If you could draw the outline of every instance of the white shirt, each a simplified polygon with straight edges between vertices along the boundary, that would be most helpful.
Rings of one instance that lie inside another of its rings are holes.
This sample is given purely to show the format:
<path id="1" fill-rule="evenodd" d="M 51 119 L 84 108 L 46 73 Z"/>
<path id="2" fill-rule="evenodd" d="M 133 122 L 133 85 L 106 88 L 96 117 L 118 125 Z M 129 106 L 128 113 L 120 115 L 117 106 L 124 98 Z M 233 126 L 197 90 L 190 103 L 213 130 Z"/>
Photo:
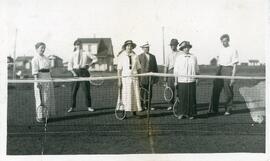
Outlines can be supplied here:
<path id="1" fill-rule="evenodd" d="M 169 70 L 174 68 L 175 60 L 178 55 L 182 54 L 182 51 L 172 51 L 172 52 L 168 54 L 170 55 L 168 55 L 166 60 L 165 67 L 169 68 L 167 69 Z"/>
<path id="2" fill-rule="evenodd" d="M 36 57 L 35 55 L 31 62 L 32 64 L 32 74 L 34 75 L 39 73 L 38 71 L 41 69 L 50 69 L 51 66 L 49 58 L 43 55 L 44 56 L 41 56 L 37 54 Z"/>
<path id="3" fill-rule="evenodd" d="M 125 51 L 124 51 L 118 56 L 117 61 L 117 68 L 118 70 L 122 70 L 122 75 L 124 76 L 128 76 L 133 74 L 137 74 L 138 73 L 137 70 L 140 69 L 141 69 L 141 64 L 140 64 L 138 56 L 133 52 L 132 53 L 128 53 Z M 130 65 L 129 54 L 131 57 L 131 63 Z M 130 66 L 131 64 L 131 68 L 130 70 Z"/>
<path id="4" fill-rule="evenodd" d="M 239 58 L 237 50 L 230 46 L 228 47 L 222 47 L 222 48 L 219 53 L 218 60 L 218 64 L 224 66 L 232 66 L 237 63 L 239 62 Z"/>
<path id="5" fill-rule="evenodd" d="M 196 56 L 192 54 L 182 54 L 178 56 L 175 61 L 174 74 L 179 75 L 197 75 L 195 74 L 199 73 L 199 67 L 198 65 Z M 196 79 L 195 78 L 187 77 L 180 77 L 182 76 L 178 77 L 178 82 L 185 83 L 195 82 Z"/>
<path id="6" fill-rule="evenodd" d="M 71 57 L 68 64 L 68 70 L 70 71 L 74 69 L 76 69 L 85 68 L 86 66 L 91 64 L 92 63 L 98 62 L 97 61 L 97 57 L 95 55 L 91 54 L 86 54 L 86 53 L 79 50 L 76 50 Z"/>

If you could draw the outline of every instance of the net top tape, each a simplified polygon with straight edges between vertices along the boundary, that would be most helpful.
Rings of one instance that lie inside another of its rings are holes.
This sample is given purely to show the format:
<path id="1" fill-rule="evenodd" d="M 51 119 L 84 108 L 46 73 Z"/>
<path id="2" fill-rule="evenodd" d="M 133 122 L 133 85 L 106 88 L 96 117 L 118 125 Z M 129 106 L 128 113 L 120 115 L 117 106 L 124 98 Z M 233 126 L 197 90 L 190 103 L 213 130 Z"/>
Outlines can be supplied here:
<path id="1" fill-rule="evenodd" d="M 65 78 L 61 78 L 43 79 L 19 79 L 21 80 L 15 79 L 8 79 L 8 83 L 25 83 L 44 82 L 63 82 L 82 81 L 101 80 L 111 80 L 120 78 L 133 77 L 143 77 L 147 76 L 164 77 L 185 77 L 207 79 L 246 79 L 261 80 L 265 80 L 265 77 L 251 76 L 225 76 L 207 75 L 179 75 L 160 73 L 154 73 L 150 72 L 150 73 L 137 74 L 126 76 L 111 76 L 93 77 L 89 77 Z"/>

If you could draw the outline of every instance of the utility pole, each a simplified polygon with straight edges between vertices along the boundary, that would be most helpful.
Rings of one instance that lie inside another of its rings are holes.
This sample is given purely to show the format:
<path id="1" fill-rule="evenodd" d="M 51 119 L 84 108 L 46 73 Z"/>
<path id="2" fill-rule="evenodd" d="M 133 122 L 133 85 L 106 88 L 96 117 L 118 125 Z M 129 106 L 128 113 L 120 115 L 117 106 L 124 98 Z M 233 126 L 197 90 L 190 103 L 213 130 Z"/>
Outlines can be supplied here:
<path id="1" fill-rule="evenodd" d="M 16 79 L 16 73 L 15 75 L 16 69 L 16 62 L 15 64 L 16 56 L 16 50 L 17 36 L 17 29 L 16 27 L 15 36 L 14 46 L 13 57 L 13 79 Z"/>
<path id="2" fill-rule="evenodd" d="M 162 26 L 162 34 L 163 48 L 163 65 L 165 65 L 165 48 L 164 35 L 164 26 Z"/>

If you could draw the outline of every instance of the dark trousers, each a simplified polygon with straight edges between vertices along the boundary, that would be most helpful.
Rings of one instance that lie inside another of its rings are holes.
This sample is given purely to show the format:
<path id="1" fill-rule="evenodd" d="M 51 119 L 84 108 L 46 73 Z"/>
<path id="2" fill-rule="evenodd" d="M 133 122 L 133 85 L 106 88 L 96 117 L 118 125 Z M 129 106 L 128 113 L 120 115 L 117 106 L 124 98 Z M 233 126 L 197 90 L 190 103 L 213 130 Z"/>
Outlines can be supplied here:
<path id="1" fill-rule="evenodd" d="M 180 104 L 179 102 L 179 107 L 177 107 L 179 110 L 179 114 L 189 116 L 189 117 L 194 116 L 197 114 L 196 105 L 196 82 L 192 82 L 190 83 L 178 83 L 177 86 L 177 91 L 179 98 Z"/>
<path id="2" fill-rule="evenodd" d="M 148 98 L 148 93 L 145 92 L 141 93 L 141 96 L 147 100 L 145 101 L 141 100 L 142 109 L 143 108 L 148 107 L 148 100 L 150 104 L 151 107 L 152 94 L 152 90 L 153 84 L 151 84 L 150 87 L 150 91 L 149 92 L 150 98 Z M 142 84 L 141 86 L 147 90 L 149 90 L 149 84 Z"/>
<path id="3" fill-rule="evenodd" d="M 80 85 L 82 85 L 82 89 L 84 93 L 85 97 L 85 103 L 87 107 L 91 107 L 91 103 L 90 86 L 90 82 L 88 81 L 76 81 L 72 83 L 72 90 L 71 107 L 75 108 L 76 106 L 76 98 L 78 90 Z M 90 77 L 90 74 L 88 70 L 86 69 L 74 69 L 75 73 L 80 77 Z"/>
<path id="4" fill-rule="evenodd" d="M 233 86 L 230 86 L 231 79 L 214 79 L 213 83 L 212 94 L 209 107 L 209 112 L 218 112 L 220 94 L 223 88 L 224 89 L 225 99 L 225 111 L 227 111 L 229 112 L 232 106 L 233 102 L 233 97 L 234 95 L 233 90 Z M 217 73 L 216 75 L 228 76 L 232 76 L 232 67 L 223 66 L 219 66 L 217 69 Z"/>

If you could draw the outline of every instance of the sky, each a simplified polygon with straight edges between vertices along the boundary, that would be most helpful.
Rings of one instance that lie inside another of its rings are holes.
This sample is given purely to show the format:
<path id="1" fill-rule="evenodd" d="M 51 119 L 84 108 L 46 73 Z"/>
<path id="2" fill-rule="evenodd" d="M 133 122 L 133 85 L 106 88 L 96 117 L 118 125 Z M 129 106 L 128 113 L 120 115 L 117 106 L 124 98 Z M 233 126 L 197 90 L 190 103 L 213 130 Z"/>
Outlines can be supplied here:
<path id="1" fill-rule="evenodd" d="M 4 28 L 3 33 L 7 38 L 1 41 L 7 49 L 6 54 L 13 56 L 15 45 L 16 30 L 17 28 L 16 51 L 16 56 L 32 56 L 35 54 L 34 46 L 36 42 L 42 41 L 46 43 L 47 49 L 45 54 L 49 55 L 54 54 L 66 60 L 72 55 L 74 40 L 78 38 L 111 38 L 115 55 L 121 50 L 121 47 L 125 40 L 132 40 L 138 45 L 134 50 L 139 55 L 142 51 L 139 46 L 143 45 L 146 41 L 150 43 L 150 52 L 157 57 L 158 64 L 163 64 L 162 26 L 164 30 L 165 54 L 166 56 L 170 51 L 169 43 L 172 38 L 177 38 L 180 42 L 185 40 L 190 41 L 193 47 L 190 52 L 197 56 L 199 64 L 209 64 L 210 60 L 217 55 L 221 44 L 219 38 L 222 34 L 226 33 L 231 36 L 231 45 L 238 50 L 240 58 L 240 62 L 246 62 L 250 59 L 257 59 L 265 63 L 266 34 L 266 9 L 265 0 L 206 0 L 202 1 L 198 0 L 100 0 L 48 0 L 44 1 L 38 0 L 7 0 L 2 2 L 1 17 Z"/>

